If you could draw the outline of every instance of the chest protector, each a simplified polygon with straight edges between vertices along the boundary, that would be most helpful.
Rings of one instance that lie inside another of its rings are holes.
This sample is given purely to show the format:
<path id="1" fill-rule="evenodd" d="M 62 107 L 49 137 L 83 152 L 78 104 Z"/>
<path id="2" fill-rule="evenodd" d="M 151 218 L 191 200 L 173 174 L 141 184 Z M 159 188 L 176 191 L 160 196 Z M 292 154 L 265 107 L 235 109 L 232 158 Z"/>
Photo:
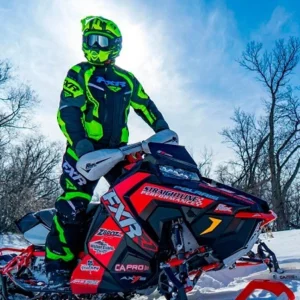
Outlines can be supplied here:
<path id="1" fill-rule="evenodd" d="M 86 107 L 84 113 L 84 118 L 83 123 L 88 136 L 90 138 L 96 141 L 101 140 L 101 144 L 104 144 L 114 148 L 122 143 L 127 143 L 129 135 L 127 125 L 131 97 L 133 88 L 133 84 L 129 76 L 119 70 L 114 66 L 104 67 L 98 68 L 94 66 L 86 70 L 82 69 L 80 76 L 84 82 L 86 101 Z"/>

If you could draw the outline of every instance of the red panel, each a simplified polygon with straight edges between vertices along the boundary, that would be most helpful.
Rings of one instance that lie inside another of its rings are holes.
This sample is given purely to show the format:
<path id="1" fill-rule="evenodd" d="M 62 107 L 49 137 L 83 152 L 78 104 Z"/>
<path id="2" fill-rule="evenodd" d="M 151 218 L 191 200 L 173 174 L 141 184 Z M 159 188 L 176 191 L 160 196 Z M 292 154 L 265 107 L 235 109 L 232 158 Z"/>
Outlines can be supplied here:
<path id="1" fill-rule="evenodd" d="M 72 273 L 71 282 L 70 281 L 72 293 L 77 294 L 96 294 L 99 285 L 102 279 L 105 269 L 96 262 L 90 255 L 86 255 L 80 263 Z"/>
<path id="2" fill-rule="evenodd" d="M 273 221 L 277 219 L 277 215 L 271 210 L 270 209 L 269 213 L 264 213 L 246 212 L 240 212 L 235 215 L 236 218 L 253 219 L 262 219 L 263 221 L 262 225 L 261 223 L 261 227 L 262 227 Z"/>
<path id="3" fill-rule="evenodd" d="M 44 257 L 45 256 L 45 252 L 43 251 L 35 251 L 33 254 L 34 256 L 39 257 Z"/>
<path id="4" fill-rule="evenodd" d="M 143 230 L 143 232 L 142 236 L 133 238 L 134 242 L 138 244 L 142 249 L 147 250 L 152 252 L 156 252 L 158 251 L 158 247 L 157 246 L 154 242 Z"/>
<path id="5" fill-rule="evenodd" d="M 250 266 L 254 267 L 252 266 L 256 265 L 264 264 L 261 262 L 236 262 L 235 265 L 237 267 L 246 267 Z"/>
<path id="6" fill-rule="evenodd" d="M 104 195 L 102 196 L 101 201 L 105 206 L 107 210 L 110 214 L 112 218 L 116 221 L 117 226 L 132 239 L 136 243 L 141 247 L 146 250 L 154 252 L 158 252 L 158 248 L 156 244 L 147 234 L 138 223 L 135 218 L 135 216 L 124 199 L 124 195 L 133 187 L 151 175 L 144 173 L 136 173 L 129 178 L 119 184 Z"/>
<path id="7" fill-rule="evenodd" d="M 153 199 L 153 197 L 148 197 L 144 195 L 141 195 L 141 190 L 143 190 L 143 189 L 144 184 L 140 189 L 138 189 L 135 193 L 131 195 L 130 199 L 137 213 L 140 215 Z"/>
<path id="8" fill-rule="evenodd" d="M 97 232 L 92 238 L 89 242 L 88 247 L 91 254 L 95 257 L 106 267 L 108 266 L 111 259 L 122 240 L 124 236 L 124 234 L 112 217 L 108 217 L 101 226 Z"/>
<path id="9" fill-rule="evenodd" d="M 138 173 L 135 174 L 131 176 L 127 179 L 123 181 L 114 187 L 114 189 L 118 195 L 124 196 L 129 190 L 137 184 L 145 179 L 150 176 L 150 175 L 151 174 L 138 172 Z"/>
<path id="10" fill-rule="evenodd" d="M 105 269 L 103 266 L 107 267 L 115 251 L 118 247 L 124 236 L 124 234 L 112 217 L 108 217 L 101 226 L 97 232 L 88 243 L 89 252 L 97 259 L 96 260 L 89 255 L 84 256 L 80 263 L 73 272 L 71 280 L 71 289 L 74 294 L 92 294 L 97 293 L 98 286 L 100 285 Z M 97 261 L 101 262 L 101 266 Z"/>
<path id="11" fill-rule="evenodd" d="M 201 269 L 205 272 L 207 272 L 211 270 L 214 270 L 220 267 L 220 263 L 213 263 L 202 267 Z"/>
<path id="12" fill-rule="evenodd" d="M 157 200 L 172 203 L 180 204 L 184 206 L 189 206 L 197 208 L 204 208 L 214 202 L 213 200 L 189 193 L 157 185 L 145 183 L 131 196 L 131 200 L 135 208 L 139 214 L 143 211 L 152 200 Z"/>

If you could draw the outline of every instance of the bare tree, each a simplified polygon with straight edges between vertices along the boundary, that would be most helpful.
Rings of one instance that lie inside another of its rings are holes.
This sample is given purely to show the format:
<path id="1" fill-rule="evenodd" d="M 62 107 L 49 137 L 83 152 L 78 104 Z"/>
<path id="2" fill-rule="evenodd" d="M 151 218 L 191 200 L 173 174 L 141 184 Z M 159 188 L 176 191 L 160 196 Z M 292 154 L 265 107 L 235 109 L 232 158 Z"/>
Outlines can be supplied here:
<path id="1" fill-rule="evenodd" d="M 263 118 L 256 120 L 255 116 L 244 112 L 240 109 L 236 109 L 232 118 L 235 127 L 223 129 L 221 134 L 224 138 L 226 143 L 228 143 L 235 153 L 237 159 L 228 161 L 227 166 L 223 165 L 218 167 L 217 172 L 220 181 L 225 181 L 235 187 L 255 195 L 261 197 L 263 193 L 263 188 L 265 184 L 269 180 L 268 167 L 264 150 L 268 140 L 269 136 L 267 124 Z"/>
<path id="2" fill-rule="evenodd" d="M 30 113 L 32 113 L 34 107 L 38 101 L 34 91 L 27 85 L 19 82 L 13 73 L 13 69 L 10 63 L 4 60 L 0 60 L 0 150 L 10 142 L 12 133 L 17 129 L 30 127 Z"/>
<path id="3" fill-rule="evenodd" d="M 278 39 L 272 51 L 266 51 L 262 54 L 262 44 L 253 42 L 249 43 L 240 60 L 240 65 L 248 70 L 256 73 L 258 81 L 262 83 L 268 92 L 269 97 L 266 101 L 266 107 L 268 126 L 268 145 L 267 150 L 270 173 L 271 192 L 273 207 L 278 216 L 277 229 L 286 229 L 289 223 L 286 211 L 285 210 L 288 193 L 299 171 L 300 167 L 300 103 L 298 95 L 299 90 L 290 85 L 293 71 L 296 67 L 299 61 L 300 47 L 300 40 L 292 36 L 287 42 Z"/>
<path id="4" fill-rule="evenodd" d="M 292 185 L 292 186 L 289 190 L 287 197 L 287 200 L 285 204 L 285 208 L 286 212 L 289 217 L 289 223 L 292 228 L 300 228 L 300 179 L 298 178 Z"/>
<path id="5" fill-rule="evenodd" d="M 212 169 L 213 159 L 213 151 L 210 149 L 208 149 L 205 147 L 202 153 L 202 155 L 199 163 L 198 164 L 198 168 L 202 176 L 206 177 L 210 177 Z"/>
<path id="6" fill-rule="evenodd" d="M 40 209 L 53 206 L 60 189 L 58 180 L 60 172 L 57 168 L 61 158 L 61 152 L 62 146 L 57 143 L 48 143 L 42 135 L 37 137 L 29 137 L 20 144 L 14 147 L 5 154 L 5 159 L 0 160 L 0 170 L 2 175 L 0 179 L 0 200 L 1 204 L 0 211 L 0 232 L 11 230 L 14 220 L 21 217 L 26 213 Z"/>
<path id="7" fill-rule="evenodd" d="M 38 101 L 35 93 L 28 84 L 21 83 L 15 74 L 12 66 L 8 60 L 0 60 L 0 170 L 1 174 L 0 183 L 0 232 L 13 229 L 13 221 L 28 212 L 47 207 L 52 205 L 59 192 L 58 175 L 56 168 L 61 156 L 60 149 L 63 148 L 56 143 L 47 142 L 44 137 L 40 136 L 23 139 L 20 130 L 33 128 L 31 121 L 33 113 Z"/>

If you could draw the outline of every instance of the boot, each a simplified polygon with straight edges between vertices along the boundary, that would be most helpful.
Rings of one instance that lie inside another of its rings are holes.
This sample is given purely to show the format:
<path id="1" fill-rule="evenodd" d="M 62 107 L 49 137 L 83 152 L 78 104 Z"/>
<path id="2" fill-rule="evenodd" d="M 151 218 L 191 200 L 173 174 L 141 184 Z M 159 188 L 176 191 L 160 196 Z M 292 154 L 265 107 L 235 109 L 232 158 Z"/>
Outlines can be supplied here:
<path id="1" fill-rule="evenodd" d="M 52 271 L 51 271 L 47 273 L 48 283 L 48 287 L 50 288 L 67 287 L 70 285 L 71 271 L 69 270 L 60 269 Z"/>
<path id="2" fill-rule="evenodd" d="M 46 261 L 46 273 L 48 281 L 48 286 L 51 288 L 55 288 L 60 287 L 69 286 L 71 277 L 72 271 L 75 267 L 75 263 L 74 262 L 70 263 L 67 263 L 61 260 L 50 260 L 46 258 L 45 263 Z"/>

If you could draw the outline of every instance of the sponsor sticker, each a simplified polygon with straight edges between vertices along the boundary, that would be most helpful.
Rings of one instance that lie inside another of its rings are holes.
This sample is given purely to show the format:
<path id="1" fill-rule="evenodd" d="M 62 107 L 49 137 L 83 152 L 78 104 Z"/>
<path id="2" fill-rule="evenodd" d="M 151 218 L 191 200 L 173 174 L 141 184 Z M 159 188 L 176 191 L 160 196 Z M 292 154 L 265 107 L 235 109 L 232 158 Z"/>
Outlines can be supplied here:
<path id="1" fill-rule="evenodd" d="M 96 272 L 100 270 L 100 266 L 98 266 L 94 265 L 93 259 L 89 259 L 91 260 L 88 260 L 86 264 L 82 264 L 80 267 L 81 271 Z"/>
<path id="2" fill-rule="evenodd" d="M 148 265 L 140 264 L 116 264 L 115 267 L 115 271 L 118 272 L 142 272 L 150 270 Z"/>
<path id="3" fill-rule="evenodd" d="M 228 206 L 224 204 L 220 204 L 215 208 L 214 212 L 219 213 L 231 214 L 233 213 L 232 210 L 233 208 Z"/>
<path id="4" fill-rule="evenodd" d="M 99 83 L 104 82 L 106 86 L 115 86 L 124 87 L 126 86 L 126 82 L 124 81 L 113 81 L 107 80 L 104 78 L 100 76 L 97 76 L 97 83 Z"/>
<path id="5" fill-rule="evenodd" d="M 203 204 L 203 198 L 197 197 L 199 196 L 192 195 L 182 192 L 172 190 L 156 188 L 156 187 L 145 186 L 141 193 L 142 194 L 159 198 L 183 204 L 191 205 L 201 207 Z"/>
<path id="6" fill-rule="evenodd" d="M 104 241 L 102 240 L 100 240 L 90 243 L 91 250 L 92 248 L 97 254 L 101 254 L 102 255 L 111 252 L 115 250 L 115 248 Z"/>
<path id="7" fill-rule="evenodd" d="M 298 278 L 298 276 L 294 274 L 288 274 L 286 275 L 279 275 L 276 277 L 275 275 L 274 279 L 279 278 L 283 280 L 297 280 Z"/>
<path id="8" fill-rule="evenodd" d="M 180 186 L 174 186 L 174 188 L 191 193 L 196 194 L 200 196 L 215 200 L 219 200 L 219 197 L 205 192 L 199 191 L 201 190 L 196 190 Z"/>
<path id="9" fill-rule="evenodd" d="M 74 280 L 70 282 L 74 284 L 90 285 L 98 285 L 100 282 L 100 280 L 95 280 L 79 279 L 74 279 Z"/>
<path id="10" fill-rule="evenodd" d="M 123 280 L 131 281 L 131 283 L 135 283 L 139 281 L 146 281 L 146 277 L 138 276 L 132 275 L 134 276 L 124 276 L 120 279 Z"/>
<path id="11" fill-rule="evenodd" d="M 62 166 L 65 173 L 69 174 L 69 176 L 81 186 L 86 184 L 87 182 L 85 178 L 76 171 L 75 170 L 67 161 L 64 161 Z"/>
<path id="12" fill-rule="evenodd" d="M 107 229 L 105 228 L 100 228 L 97 234 L 95 235 L 99 236 L 111 238 L 115 237 L 120 238 L 124 237 L 123 236 L 123 233 L 120 231 Z"/>

